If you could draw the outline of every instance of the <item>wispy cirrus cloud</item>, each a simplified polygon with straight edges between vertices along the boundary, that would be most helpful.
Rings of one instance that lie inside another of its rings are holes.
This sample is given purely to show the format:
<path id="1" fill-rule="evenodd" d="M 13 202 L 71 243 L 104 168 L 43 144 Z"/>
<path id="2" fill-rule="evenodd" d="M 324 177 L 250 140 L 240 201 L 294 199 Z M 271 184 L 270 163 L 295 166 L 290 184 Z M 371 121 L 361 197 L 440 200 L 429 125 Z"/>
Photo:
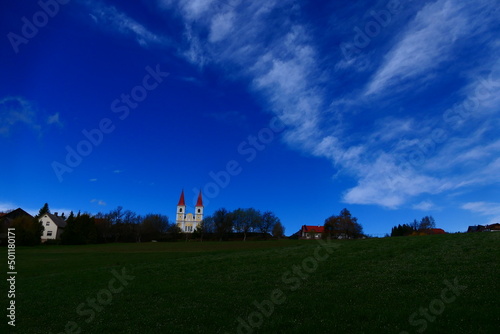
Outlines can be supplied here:
<path id="1" fill-rule="evenodd" d="M 125 13 L 113 6 L 107 5 L 105 3 L 98 0 L 90 0 L 85 2 L 90 11 L 89 15 L 96 24 L 106 29 L 110 29 L 118 33 L 132 37 L 143 47 L 148 47 L 156 45 L 163 46 L 171 45 L 169 39 L 162 35 L 153 32 L 145 26 Z"/>
<path id="2" fill-rule="evenodd" d="M 435 204 L 431 201 L 426 200 L 413 205 L 412 208 L 416 210 L 424 211 L 428 211 L 436 208 Z"/>
<path id="3" fill-rule="evenodd" d="M 105 206 L 108 204 L 105 201 L 96 199 L 94 199 L 90 200 L 91 203 L 95 203 L 100 206 Z"/>
<path id="4" fill-rule="evenodd" d="M 396 34 L 379 68 L 368 78 L 360 95 L 345 99 L 324 88 L 337 80 L 331 71 L 323 67 L 312 33 L 307 26 L 271 15 L 278 10 L 294 15 L 300 7 L 289 2 L 269 2 L 255 1 L 250 4 L 236 1 L 229 6 L 218 7 L 185 0 L 178 9 L 171 1 L 163 1 L 164 8 L 178 10 L 184 18 L 188 48 L 185 54 L 187 60 L 201 67 L 211 63 L 231 70 L 231 74 L 250 79 L 250 88 L 263 99 L 265 108 L 276 114 L 288 126 L 282 137 L 290 146 L 330 160 L 336 168 L 353 177 L 358 183 L 342 195 L 346 203 L 379 205 L 395 209 L 420 194 L 435 194 L 465 186 L 464 179 L 469 179 L 471 185 L 478 182 L 472 169 L 462 170 L 455 174 L 435 173 L 438 169 L 432 167 L 439 160 L 451 160 L 453 140 L 442 142 L 431 152 L 424 153 L 424 165 L 403 166 L 410 153 L 419 148 L 440 122 L 445 109 L 430 117 L 402 117 L 397 113 L 383 113 L 376 121 L 381 126 L 373 127 L 371 134 L 364 133 L 364 138 L 358 138 L 349 128 L 364 115 L 348 114 L 352 108 L 369 106 L 378 95 L 390 93 L 396 95 L 405 90 L 419 89 L 423 80 L 433 80 L 433 72 L 454 59 L 456 43 L 463 47 L 463 40 L 477 36 L 492 20 L 489 13 L 494 6 L 493 1 L 483 0 L 476 6 L 453 0 L 439 0 L 422 6 L 400 35 Z M 331 103 L 332 95 L 334 100 L 344 100 L 345 112 L 338 113 L 339 104 Z M 331 126 L 325 126 L 333 117 L 340 120 Z M 273 37 L 262 32 L 272 30 L 277 32 Z M 496 168 L 489 155 L 489 170 Z M 481 148 L 472 144 L 470 154 Z M 471 91 L 475 79 L 471 78 L 469 83 Z M 479 174 L 488 177 L 486 169 Z M 457 135 L 447 130 L 447 136 Z M 425 202 L 419 208 L 430 207 Z M 459 165 L 458 160 L 452 167 L 456 169 Z M 493 41 L 485 39 L 484 44 L 489 44 Z"/>
<path id="5" fill-rule="evenodd" d="M 30 101 L 22 97 L 5 97 L 0 100 L 0 135 L 7 136 L 10 134 L 12 128 L 17 125 L 22 124 L 26 125 L 32 129 L 37 131 L 41 131 L 41 126 L 38 121 L 34 106 Z"/>
<path id="6" fill-rule="evenodd" d="M 489 218 L 490 219 L 488 223 L 491 224 L 496 223 L 500 223 L 500 203 L 492 202 L 469 202 L 462 205 L 463 209 L 478 213 Z"/>
<path id="7" fill-rule="evenodd" d="M 62 127 L 63 125 L 62 121 L 60 119 L 60 113 L 58 112 L 54 114 L 49 116 L 47 119 L 47 124 L 50 125 L 56 125 Z"/>
<path id="8" fill-rule="evenodd" d="M 12 203 L 8 202 L 0 202 L 0 212 L 6 212 L 10 210 L 14 210 L 15 209 L 19 207 L 17 206 L 16 206 Z"/>
<path id="9" fill-rule="evenodd" d="M 41 135 L 47 126 L 55 126 L 62 127 L 63 123 L 60 119 L 60 113 L 58 112 L 48 116 L 46 116 L 44 112 L 40 111 L 36 103 L 21 96 L 8 96 L 0 99 L 0 136 L 8 137 L 11 133 L 12 129 L 15 129 L 19 126 L 25 126 L 39 135 Z"/>
<path id="10" fill-rule="evenodd" d="M 443 62 L 449 60 L 452 54 L 454 44 L 472 30 L 474 23 L 468 15 L 469 12 L 461 2 L 449 0 L 439 0 L 425 6 L 417 15 L 391 51 L 386 56 L 382 66 L 375 74 L 368 84 L 365 94 L 368 95 L 385 92 L 389 88 L 395 88 L 401 89 L 408 80 L 415 80 L 436 68 Z"/>
<path id="11" fill-rule="evenodd" d="M 400 32 L 394 32 L 377 56 L 366 55 L 367 65 L 362 74 L 355 74 L 356 88 L 346 95 L 337 94 L 337 71 L 345 71 L 345 66 L 329 67 L 318 49 L 313 31 L 306 25 L 288 18 L 301 14 L 300 4 L 290 1 L 243 1 L 159 0 L 158 5 L 170 19 L 173 13 L 182 20 L 184 44 L 176 46 L 179 56 L 201 69 L 208 65 L 222 69 L 229 77 L 244 80 L 266 110 L 278 116 L 287 126 L 282 139 L 291 147 L 331 161 L 335 169 L 353 178 L 357 184 L 344 192 L 343 199 L 346 203 L 368 204 L 397 208 L 408 203 L 411 199 L 422 194 L 436 194 L 470 185 L 491 181 L 491 173 L 498 169 L 496 146 L 482 148 L 480 142 L 491 138 L 491 130 L 482 133 L 478 142 L 471 142 L 459 155 L 457 142 L 469 142 L 467 137 L 481 127 L 484 117 L 479 115 L 477 123 L 468 122 L 467 133 L 457 133 L 457 126 L 443 125 L 442 117 L 449 105 L 433 109 L 434 114 L 426 113 L 402 116 L 404 107 L 379 100 L 386 95 L 395 101 L 404 91 L 421 91 L 426 83 L 435 79 L 435 73 L 456 59 L 456 49 L 465 49 L 471 43 L 481 44 L 486 49 L 500 44 L 494 36 L 482 34 L 494 20 L 495 1 L 479 0 L 475 5 L 455 0 L 438 0 L 418 7 L 413 19 Z M 452 94 L 465 99 L 476 91 L 481 82 L 481 72 L 492 73 L 495 49 L 490 49 L 492 56 L 488 59 L 488 53 L 482 54 L 481 68 L 468 65 L 466 73 L 459 67 L 445 70 L 464 82 Z M 447 139 L 423 152 L 422 164 L 408 163 L 413 153 L 425 147 L 425 141 L 436 128 L 444 128 Z M 494 110 L 498 94 L 492 94 L 479 108 Z M 474 157 L 481 157 L 482 167 L 478 169 L 463 164 L 464 159 L 469 162 Z M 498 117 L 490 111 L 489 123 L 496 124 Z M 369 125 L 359 135 L 356 128 L 360 123 Z M 113 12 L 113 17 L 125 21 L 123 14 Z M 428 203 L 418 203 L 416 207 L 429 208 Z M 451 170 L 442 168 L 447 164 Z M 378 65 L 376 59 L 383 59 Z"/>

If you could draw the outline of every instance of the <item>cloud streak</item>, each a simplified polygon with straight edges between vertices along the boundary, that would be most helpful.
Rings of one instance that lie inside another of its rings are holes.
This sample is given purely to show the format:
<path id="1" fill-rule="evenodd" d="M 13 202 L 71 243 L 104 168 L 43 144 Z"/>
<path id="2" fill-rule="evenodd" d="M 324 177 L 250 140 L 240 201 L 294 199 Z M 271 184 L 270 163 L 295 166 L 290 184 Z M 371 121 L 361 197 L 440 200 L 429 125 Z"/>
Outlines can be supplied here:
<path id="1" fill-rule="evenodd" d="M 0 135 L 9 136 L 12 128 L 20 124 L 23 124 L 38 132 L 41 130 L 41 126 L 37 120 L 37 115 L 31 102 L 21 97 L 6 97 L 0 100 Z"/>
<path id="2" fill-rule="evenodd" d="M 303 15 L 299 4 L 292 1 L 231 1 L 224 4 L 217 1 L 187 0 L 178 1 L 162 0 L 157 3 L 168 19 L 174 13 L 184 27 L 182 45 L 176 45 L 179 55 L 200 69 L 215 65 L 230 77 L 245 80 L 265 110 L 278 116 L 287 126 L 282 138 L 290 147 L 329 160 L 337 171 L 352 177 L 357 184 L 343 193 L 345 203 L 377 205 L 395 209 L 407 204 L 414 198 L 423 194 L 432 195 L 485 182 L 495 182 L 490 175 L 498 175 L 500 162 L 497 145 L 486 146 L 480 143 L 491 140 L 493 128 L 498 124 L 498 88 L 478 105 L 473 116 L 462 122 L 445 123 L 443 116 L 450 105 L 430 106 L 420 114 L 410 115 L 399 104 L 402 93 L 410 91 L 417 95 L 436 79 L 436 74 L 457 59 L 457 50 L 466 50 L 469 44 L 490 51 L 481 55 L 481 65 L 446 69 L 463 83 L 449 94 L 465 101 L 479 89 L 482 73 L 496 73 L 493 55 L 498 54 L 500 44 L 497 38 L 484 33 L 494 20 L 495 1 L 481 0 L 474 4 L 453 0 L 437 0 L 417 8 L 413 19 L 398 32 L 394 32 L 381 48 L 372 52 L 378 56 L 366 57 L 369 63 L 361 74 L 357 72 L 347 79 L 355 80 L 358 88 L 343 94 L 339 93 L 339 73 L 346 70 L 325 63 L 317 42 L 318 35 L 300 20 L 291 20 L 290 17 Z M 155 43 L 159 38 L 129 17 L 108 7 L 101 16 L 107 18 L 120 32 L 144 40 L 143 45 Z M 447 137 L 425 151 L 426 140 L 439 128 Z M 414 209 L 431 209 L 431 201 L 414 204 Z M 419 151 L 422 156 L 419 163 L 411 162 Z M 360 124 L 367 126 L 360 131 L 354 127 Z M 470 138 L 470 133 L 477 133 L 477 138 Z"/>
<path id="3" fill-rule="evenodd" d="M 147 48 L 153 46 L 168 46 L 170 43 L 166 37 L 152 32 L 144 25 L 135 20 L 123 12 L 119 11 L 115 6 L 108 6 L 99 1 L 87 1 L 86 4 L 90 11 L 89 15 L 96 24 L 124 35 L 133 37 L 140 46 Z"/>
<path id="4" fill-rule="evenodd" d="M 442 63 L 450 59 L 455 42 L 467 34 L 472 28 L 472 23 L 463 5 L 456 1 L 448 0 L 442 0 L 426 5 L 418 14 L 392 50 L 386 56 L 382 66 L 376 73 L 369 83 L 365 94 L 370 95 L 383 92 L 390 88 L 401 89 L 407 80 L 414 80 L 435 69 Z"/>
<path id="5" fill-rule="evenodd" d="M 488 202 L 469 202 L 462 205 L 463 209 L 478 213 L 482 215 L 490 218 L 488 224 L 500 223 L 500 203 Z"/>

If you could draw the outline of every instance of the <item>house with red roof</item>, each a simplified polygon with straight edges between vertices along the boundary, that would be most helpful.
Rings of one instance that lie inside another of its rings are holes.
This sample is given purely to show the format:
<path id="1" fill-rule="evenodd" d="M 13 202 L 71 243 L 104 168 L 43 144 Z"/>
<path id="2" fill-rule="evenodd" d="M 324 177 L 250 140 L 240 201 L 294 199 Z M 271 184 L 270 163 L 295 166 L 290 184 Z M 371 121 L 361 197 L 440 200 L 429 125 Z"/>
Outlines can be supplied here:
<path id="1" fill-rule="evenodd" d="M 302 225 L 301 230 L 299 232 L 299 238 L 304 239 L 320 239 L 322 236 L 324 232 L 324 226 L 323 226 L 322 226 Z"/>
<path id="2" fill-rule="evenodd" d="M 446 234 L 446 233 L 443 229 L 439 228 L 431 228 L 430 230 L 429 228 L 428 234 L 432 235 L 437 234 Z"/>

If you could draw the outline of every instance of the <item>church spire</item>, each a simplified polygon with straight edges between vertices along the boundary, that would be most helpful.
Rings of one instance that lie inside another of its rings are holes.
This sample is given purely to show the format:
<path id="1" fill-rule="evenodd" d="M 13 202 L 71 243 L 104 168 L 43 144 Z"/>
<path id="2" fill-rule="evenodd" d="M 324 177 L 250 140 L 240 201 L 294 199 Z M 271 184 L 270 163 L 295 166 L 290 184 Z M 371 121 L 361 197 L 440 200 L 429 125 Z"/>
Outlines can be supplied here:
<path id="1" fill-rule="evenodd" d="M 196 205 L 196 207 L 203 207 L 202 194 L 201 190 L 200 190 Z"/>
<path id="2" fill-rule="evenodd" d="M 180 198 L 178 204 L 178 206 L 185 206 L 184 191 L 182 190 Z"/>

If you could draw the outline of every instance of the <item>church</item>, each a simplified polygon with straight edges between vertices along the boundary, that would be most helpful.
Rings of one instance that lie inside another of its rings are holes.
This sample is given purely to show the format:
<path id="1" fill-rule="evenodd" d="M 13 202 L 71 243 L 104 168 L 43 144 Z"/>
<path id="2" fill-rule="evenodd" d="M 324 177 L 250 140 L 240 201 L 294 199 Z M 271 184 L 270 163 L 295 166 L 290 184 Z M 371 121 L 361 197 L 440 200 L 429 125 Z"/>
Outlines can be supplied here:
<path id="1" fill-rule="evenodd" d="M 182 190 L 180 198 L 177 207 L 176 221 L 176 225 L 184 232 L 193 233 L 197 227 L 203 219 L 203 207 L 202 194 L 200 190 L 195 208 L 195 212 L 194 214 L 186 212 L 186 206 L 184 196 L 184 191 Z"/>

